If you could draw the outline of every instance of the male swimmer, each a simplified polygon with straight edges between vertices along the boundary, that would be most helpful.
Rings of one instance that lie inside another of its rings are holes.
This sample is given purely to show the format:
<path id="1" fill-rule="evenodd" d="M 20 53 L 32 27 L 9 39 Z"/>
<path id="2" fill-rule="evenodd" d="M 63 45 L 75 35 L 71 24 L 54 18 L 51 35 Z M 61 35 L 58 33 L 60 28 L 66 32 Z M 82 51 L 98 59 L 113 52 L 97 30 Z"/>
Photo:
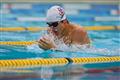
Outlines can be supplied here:
<path id="1" fill-rule="evenodd" d="M 47 16 L 46 21 L 48 25 L 49 29 L 48 27 L 48 36 L 51 34 L 56 38 L 59 40 L 63 40 L 64 43 L 69 46 L 73 44 L 82 45 L 86 44 L 90 44 L 90 40 L 88 36 L 86 31 L 81 27 L 78 25 L 72 24 L 67 20 L 65 12 L 63 8 L 59 6 L 54 6 L 50 8 L 47 12 Z M 45 36 L 44 36 L 40 38 L 38 42 L 39 47 L 44 49 L 46 50 L 50 49 L 55 48 L 58 46 L 56 45 L 55 44 L 55 40 L 51 41 L 50 37 Z"/>

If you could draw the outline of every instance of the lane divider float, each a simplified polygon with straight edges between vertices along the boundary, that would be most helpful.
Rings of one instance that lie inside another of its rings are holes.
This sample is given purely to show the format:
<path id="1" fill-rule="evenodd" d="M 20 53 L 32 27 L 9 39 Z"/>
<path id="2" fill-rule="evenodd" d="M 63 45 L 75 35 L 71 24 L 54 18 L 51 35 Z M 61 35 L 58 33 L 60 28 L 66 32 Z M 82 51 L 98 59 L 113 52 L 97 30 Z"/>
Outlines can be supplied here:
<path id="1" fill-rule="evenodd" d="M 0 31 L 6 31 L 11 32 L 16 31 L 20 32 L 21 31 L 26 31 L 37 32 L 43 30 L 47 30 L 47 27 L 2 27 L 1 26 Z M 120 26 L 91 26 L 87 27 L 84 27 L 86 31 L 87 30 L 90 31 L 88 30 L 92 31 L 90 30 L 94 31 L 93 30 L 97 31 L 104 30 L 120 30 Z"/>
<path id="2" fill-rule="evenodd" d="M 28 31 L 35 32 L 43 30 L 47 30 L 47 28 L 43 27 L 3 27 L 5 28 L 1 27 L 0 30 L 1 31 L 6 31 L 11 32 L 16 31 L 20 32 L 21 31 Z"/>
<path id="3" fill-rule="evenodd" d="M 11 45 L 22 46 L 26 46 L 38 43 L 35 41 L 0 41 L 0 45 Z"/>
<path id="4" fill-rule="evenodd" d="M 9 68 L 11 68 L 9 67 L 13 68 L 20 67 L 18 68 L 22 67 L 20 68 L 28 67 L 47 66 L 63 65 L 66 65 L 71 63 L 72 64 L 85 64 L 100 63 L 106 63 L 110 62 L 108 63 L 113 62 L 120 62 L 120 57 L 115 56 L 113 57 L 89 57 L 75 58 L 54 58 L 40 59 L 42 58 L 38 59 L 20 59 L 6 60 L 0 60 L 0 68 L 6 68 L 4 67 Z"/>

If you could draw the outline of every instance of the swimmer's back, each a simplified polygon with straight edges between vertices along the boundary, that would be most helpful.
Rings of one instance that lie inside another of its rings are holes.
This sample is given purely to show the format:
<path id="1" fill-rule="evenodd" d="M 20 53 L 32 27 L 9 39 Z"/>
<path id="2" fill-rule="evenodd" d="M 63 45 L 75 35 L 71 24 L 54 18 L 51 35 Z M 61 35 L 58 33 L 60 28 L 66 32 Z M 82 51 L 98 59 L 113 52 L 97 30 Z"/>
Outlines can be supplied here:
<path id="1" fill-rule="evenodd" d="M 73 29 L 71 35 L 72 39 L 72 43 L 83 44 L 89 44 L 90 43 L 89 36 L 88 38 L 86 30 L 82 27 L 78 25 L 73 24 L 69 24 L 72 25 L 70 26 L 74 28 Z"/>

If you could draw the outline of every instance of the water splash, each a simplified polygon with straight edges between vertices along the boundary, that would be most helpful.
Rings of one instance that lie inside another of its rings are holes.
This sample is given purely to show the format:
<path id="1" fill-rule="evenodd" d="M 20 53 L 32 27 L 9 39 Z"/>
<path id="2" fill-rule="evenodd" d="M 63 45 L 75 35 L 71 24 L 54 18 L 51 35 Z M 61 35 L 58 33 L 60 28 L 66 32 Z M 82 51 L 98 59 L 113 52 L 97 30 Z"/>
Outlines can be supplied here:
<path id="1" fill-rule="evenodd" d="M 120 48 L 116 49 L 112 49 L 110 50 L 106 48 L 95 48 L 94 46 L 88 47 L 88 45 L 73 45 L 68 47 L 67 45 L 63 44 L 59 44 L 56 50 L 66 52 L 73 52 L 87 54 L 91 55 L 95 54 L 99 56 L 99 55 L 102 56 L 119 56 L 120 55 L 119 51 L 120 53 Z"/>
<path id="2" fill-rule="evenodd" d="M 92 54 L 96 54 L 96 55 L 102 55 L 102 56 L 119 56 L 120 54 L 119 52 L 120 52 L 120 48 L 117 49 L 111 49 L 110 51 L 109 49 L 106 48 L 97 48 L 93 46 L 89 46 L 89 44 L 85 44 L 85 45 L 74 44 L 70 46 L 65 44 L 61 38 L 61 40 L 59 40 L 58 39 L 56 40 L 57 43 L 55 43 L 57 47 L 55 50 L 57 50 L 57 51 L 63 51 L 63 52 L 79 52 L 79 53 L 89 54 L 92 55 Z M 89 46 L 89 47 L 88 47 Z"/>

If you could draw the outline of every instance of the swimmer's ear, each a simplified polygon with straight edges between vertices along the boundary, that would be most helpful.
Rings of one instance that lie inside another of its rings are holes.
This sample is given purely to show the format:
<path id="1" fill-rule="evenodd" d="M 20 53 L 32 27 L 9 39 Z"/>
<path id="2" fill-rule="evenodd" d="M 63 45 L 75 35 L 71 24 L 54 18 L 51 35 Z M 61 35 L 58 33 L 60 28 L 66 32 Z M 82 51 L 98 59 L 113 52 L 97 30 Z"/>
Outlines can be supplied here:
<path id="1" fill-rule="evenodd" d="M 62 23 L 67 24 L 69 23 L 67 19 L 66 19 L 62 21 Z"/>

